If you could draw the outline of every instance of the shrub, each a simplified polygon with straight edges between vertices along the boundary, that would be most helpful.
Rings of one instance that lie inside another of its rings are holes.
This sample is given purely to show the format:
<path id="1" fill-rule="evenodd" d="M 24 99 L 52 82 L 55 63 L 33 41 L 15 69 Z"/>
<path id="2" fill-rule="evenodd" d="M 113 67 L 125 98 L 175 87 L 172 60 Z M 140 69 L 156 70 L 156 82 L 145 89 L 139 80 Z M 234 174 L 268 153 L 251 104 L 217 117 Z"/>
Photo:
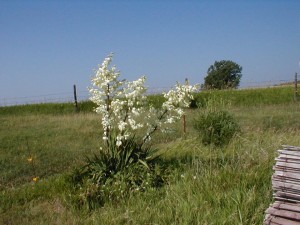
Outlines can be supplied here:
<path id="1" fill-rule="evenodd" d="M 206 105 L 206 101 L 203 97 L 198 94 L 196 96 L 194 93 L 193 99 L 191 99 L 189 107 L 192 108 L 204 108 Z"/>
<path id="2" fill-rule="evenodd" d="M 225 111 L 215 111 L 207 110 L 200 113 L 198 117 L 195 121 L 194 127 L 200 132 L 202 143 L 206 145 L 213 144 L 221 147 L 228 144 L 235 134 L 240 131 L 239 125 L 234 118 L 229 112 Z"/>

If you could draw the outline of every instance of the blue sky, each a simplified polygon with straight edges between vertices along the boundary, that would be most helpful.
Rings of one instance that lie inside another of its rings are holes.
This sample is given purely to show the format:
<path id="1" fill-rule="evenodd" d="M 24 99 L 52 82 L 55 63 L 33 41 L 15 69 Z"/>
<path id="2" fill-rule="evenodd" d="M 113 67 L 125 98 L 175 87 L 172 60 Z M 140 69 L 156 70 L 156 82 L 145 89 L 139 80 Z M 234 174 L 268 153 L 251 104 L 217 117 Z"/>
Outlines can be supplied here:
<path id="1" fill-rule="evenodd" d="M 121 77 L 130 80 L 136 79 L 145 74 L 148 79 L 147 84 L 150 89 L 170 87 L 177 81 L 183 82 L 186 77 L 193 83 L 203 83 L 208 67 L 217 60 L 233 60 L 243 67 L 241 86 L 247 86 L 261 82 L 285 80 L 292 80 L 295 72 L 300 72 L 300 0 L 266 1 L 240 1 L 236 0 L 210 1 L 179 1 L 163 0 L 159 1 L 141 0 L 108 1 L 50 0 L 30 1 L 0 0 L 0 100 L 20 97 L 37 96 L 72 92 L 72 86 L 76 83 L 79 94 L 83 95 L 89 85 L 95 69 L 111 51 L 115 53 L 114 63 L 121 72 Z"/>

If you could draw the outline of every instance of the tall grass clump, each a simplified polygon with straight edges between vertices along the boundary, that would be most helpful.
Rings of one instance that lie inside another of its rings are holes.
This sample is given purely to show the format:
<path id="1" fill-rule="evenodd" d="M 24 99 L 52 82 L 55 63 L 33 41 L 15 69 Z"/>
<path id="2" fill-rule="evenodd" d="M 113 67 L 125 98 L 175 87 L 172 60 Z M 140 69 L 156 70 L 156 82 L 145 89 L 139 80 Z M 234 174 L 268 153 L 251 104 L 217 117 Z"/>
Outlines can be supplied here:
<path id="1" fill-rule="evenodd" d="M 214 99 L 210 99 L 207 103 L 207 108 L 200 110 L 197 116 L 194 121 L 194 127 L 199 133 L 201 140 L 204 145 L 208 145 L 212 144 L 216 146 L 221 147 L 227 145 L 235 135 L 240 131 L 240 127 L 233 115 L 229 113 L 226 109 L 226 105 L 231 104 L 221 99 L 218 100 Z"/>
<path id="2" fill-rule="evenodd" d="M 96 105 L 95 112 L 100 114 L 103 131 L 102 137 L 104 144 L 99 153 L 87 158 L 85 166 L 80 169 L 74 174 L 73 178 L 75 184 L 79 189 L 80 194 L 78 199 L 81 205 L 87 205 L 89 209 L 104 204 L 108 201 L 115 201 L 128 198 L 137 191 L 144 191 L 148 188 L 157 188 L 164 182 L 164 171 L 157 161 L 160 155 L 155 155 L 149 144 L 154 133 L 159 130 L 164 130 L 169 125 L 180 119 L 183 114 L 182 107 L 188 107 L 191 94 L 196 88 L 187 84 L 183 85 L 177 84 L 176 89 L 164 94 L 165 100 L 159 109 L 149 104 L 145 95 L 147 90 L 144 85 L 146 77 L 144 76 L 137 80 L 129 83 L 125 80 L 118 80 L 120 73 L 115 66 L 110 66 L 112 59 L 112 54 L 104 60 L 104 61 L 96 72 L 95 76 L 92 80 L 93 87 L 90 89 L 91 99 Z"/>

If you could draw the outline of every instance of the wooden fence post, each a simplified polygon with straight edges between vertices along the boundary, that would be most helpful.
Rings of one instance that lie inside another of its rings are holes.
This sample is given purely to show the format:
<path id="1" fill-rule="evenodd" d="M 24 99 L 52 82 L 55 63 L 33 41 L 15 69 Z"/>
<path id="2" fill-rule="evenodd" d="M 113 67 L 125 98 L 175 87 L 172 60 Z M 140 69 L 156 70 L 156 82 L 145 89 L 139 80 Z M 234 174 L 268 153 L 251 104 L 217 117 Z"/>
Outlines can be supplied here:
<path id="1" fill-rule="evenodd" d="M 184 136 L 186 136 L 186 116 L 184 113 L 183 118 L 183 128 Z"/>
<path id="2" fill-rule="evenodd" d="M 295 85 L 294 96 L 294 100 L 297 101 L 298 97 L 297 82 L 298 84 L 297 77 L 297 73 L 295 73 Z"/>
<path id="3" fill-rule="evenodd" d="M 186 135 L 186 116 L 184 113 L 183 118 L 183 131 L 185 137 Z M 185 85 L 189 85 L 189 81 L 188 78 L 185 78 Z"/>
<path id="4" fill-rule="evenodd" d="M 74 94 L 74 98 L 75 112 L 78 112 L 78 108 L 77 97 L 76 89 L 76 85 L 73 85 Z"/>

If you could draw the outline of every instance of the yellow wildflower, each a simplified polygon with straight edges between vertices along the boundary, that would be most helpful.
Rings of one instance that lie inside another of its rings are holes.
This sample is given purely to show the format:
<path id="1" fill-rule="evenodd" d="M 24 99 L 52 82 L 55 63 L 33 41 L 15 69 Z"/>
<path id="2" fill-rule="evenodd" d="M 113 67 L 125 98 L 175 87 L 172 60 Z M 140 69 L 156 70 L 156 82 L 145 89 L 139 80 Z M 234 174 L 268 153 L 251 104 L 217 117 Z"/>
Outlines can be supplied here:
<path id="1" fill-rule="evenodd" d="M 34 177 L 32 180 L 35 182 L 37 182 L 39 179 L 39 177 Z"/>
<path id="2" fill-rule="evenodd" d="M 30 164 L 33 160 L 33 157 L 32 156 L 27 159 Z"/>

